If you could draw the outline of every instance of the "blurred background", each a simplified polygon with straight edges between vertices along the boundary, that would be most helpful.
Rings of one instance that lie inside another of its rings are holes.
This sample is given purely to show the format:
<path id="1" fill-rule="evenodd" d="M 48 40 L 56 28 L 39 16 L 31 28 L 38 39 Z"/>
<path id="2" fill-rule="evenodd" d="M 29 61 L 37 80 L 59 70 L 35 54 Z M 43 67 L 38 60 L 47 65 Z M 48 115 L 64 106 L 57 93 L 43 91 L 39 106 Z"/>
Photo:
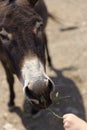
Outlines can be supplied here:
<path id="1" fill-rule="evenodd" d="M 57 114 L 62 116 L 63 114 L 71 112 L 77 115 L 83 119 L 86 120 L 87 114 L 87 0 L 44 0 L 46 4 L 47 8 L 49 12 L 53 17 L 54 15 L 55 20 L 49 18 L 47 23 L 46 32 L 48 40 L 48 45 L 50 54 L 52 61 L 52 68 L 49 68 L 47 62 L 47 72 L 54 82 L 56 87 L 56 91 L 60 92 L 59 93 L 60 98 L 61 97 L 58 103 L 59 104 L 53 104 L 50 108 Z M 57 130 L 64 130 L 63 127 L 62 120 L 57 118 L 51 114 L 48 110 L 44 110 L 36 117 L 31 117 L 29 111 L 28 113 L 29 108 L 28 107 L 30 106 L 25 105 L 24 98 L 21 85 L 17 78 L 15 76 L 15 83 L 14 88 L 15 86 L 16 97 L 15 102 L 17 107 L 14 111 L 10 113 L 8 110 L 7 104 L 9 96 L 8 85 L 6 79 L 5 72 L 0 62 L 0 129 L 3 130 Z M 63 97 L 68 97 L 69 98 L 65 98 Z"/>

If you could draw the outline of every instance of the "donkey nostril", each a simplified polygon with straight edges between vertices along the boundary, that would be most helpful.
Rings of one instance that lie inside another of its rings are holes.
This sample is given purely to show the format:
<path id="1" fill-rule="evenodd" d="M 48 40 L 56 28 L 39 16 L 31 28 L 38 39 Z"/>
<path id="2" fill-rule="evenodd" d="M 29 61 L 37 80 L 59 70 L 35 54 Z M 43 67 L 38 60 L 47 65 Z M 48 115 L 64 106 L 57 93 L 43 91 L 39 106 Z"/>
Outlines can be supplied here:
<path id="1" fill-rule="evenodd" d="M 49 90 L 50 94 L 50 98 L 52 101 L 52 95 L 55 90 L 55 86 L 53 82 L 54 81 L 49 80 L 48 85 Z"/>
<path id="2" fill-rule="evenodd" d="M 25 87 L 25 93 L 31 103 L 32 102 L 34 104 L 39 104 L 39 102 L 36 97 L 36 95 L 31 91 L 33 90 L 31 90 L 27 87 Z"/>
<path id="3" fill-rule="evenodd" d="M 53 81 L 52 83 L 49 79 L 48 84 L 48 85 L 50 92 L 53 91 L 54 91 L 54 86 Z"/>
<path id="4" fill-rule="evenodd" d="M 32 99 L 36 98 L 36 95 L 33 93 L 34 92 L 27 87 L 29 86 L 25 87 L 25 93 L 28 98 L 32 98 Z"/>
<path id="5" fill-rule="evenodd" d="M 33 96 L 31 92 L 28 87 L 25 87 L 25 92 L 26 96 L 30 98 L 31 97 Z"/>

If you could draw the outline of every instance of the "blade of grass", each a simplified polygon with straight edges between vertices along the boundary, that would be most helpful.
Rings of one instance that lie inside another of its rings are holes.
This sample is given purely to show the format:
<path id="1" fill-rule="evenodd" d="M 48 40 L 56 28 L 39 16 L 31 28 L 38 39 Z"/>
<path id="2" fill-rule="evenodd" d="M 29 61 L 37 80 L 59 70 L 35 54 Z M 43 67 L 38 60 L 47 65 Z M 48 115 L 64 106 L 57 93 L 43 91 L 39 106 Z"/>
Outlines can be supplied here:
<path id="1" fill-rule="evenodd" d="M 63 117 L 58 115 L 59 114 L 57 114 L 50 109 L 48 107 L 48 111 L 49 111 L 56 117 L 60 119 L 63 119 Z"/>

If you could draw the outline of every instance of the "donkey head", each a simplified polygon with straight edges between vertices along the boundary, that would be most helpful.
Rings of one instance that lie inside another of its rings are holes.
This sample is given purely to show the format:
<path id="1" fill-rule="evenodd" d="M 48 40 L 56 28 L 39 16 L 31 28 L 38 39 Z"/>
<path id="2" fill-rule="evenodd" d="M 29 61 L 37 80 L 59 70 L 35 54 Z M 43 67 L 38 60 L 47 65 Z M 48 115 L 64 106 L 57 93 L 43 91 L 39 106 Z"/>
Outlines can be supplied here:
<path id="1" fill-rule="evenodd" d="M 49 106 L 52 102 L 51 97 L 51 93 L 53 92 L 54 88 L 54 84 L 50 78 L 47 75 L 45 71 L 45 51 L 44 40 L 43 25 L 43 21 L 41 17 L 35 12 L 34 8 L 33 8 L 37 1 L 37 0 L 28 0 L 29 4 L 28 6 L 23 6 L 19 4 L 16 4 L 19 2 L 20 4 L 19 0 L 15 0 L 18 2 L 12 2 L 6 6 L 4 6 L 0 13 L 0 40 L 3 47 L 6 51 L 6 56 L 8 56 L 11 63 L 12 72 L 15 73 L 21 82 L 23 86 L 23 89 L 24 93 L 29 101 L 34 104 L 40 108 L 44 108 Z M 41 100 L 43 96 L 46 102 L 45 103 Z"/>

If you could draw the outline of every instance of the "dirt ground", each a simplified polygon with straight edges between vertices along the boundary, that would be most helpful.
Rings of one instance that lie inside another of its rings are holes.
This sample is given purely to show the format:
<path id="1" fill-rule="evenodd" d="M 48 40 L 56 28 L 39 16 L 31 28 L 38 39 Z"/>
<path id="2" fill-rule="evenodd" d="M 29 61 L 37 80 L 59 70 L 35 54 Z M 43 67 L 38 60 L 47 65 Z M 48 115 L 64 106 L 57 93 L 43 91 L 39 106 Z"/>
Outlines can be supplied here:
<path id="1" fill-rule="evenodd" d="M 51 109 L 57 114 L 62 116 L 64 113 L 68 113 L 71 112 L 77 115 L 83 119 L 86 120 L 87 116 L 87 0 L 45 0 L 48 8 L 51 13 L 57 18 L 58 22 L 55 22 L 50 19 L 49 19 L 46 31 L 47 31 L 49 46 L 50 54 L 52 58 L 53 67 L 51 70 L 48 66 L 47 68 L 47 72 L 54 82 L 56 87 L 56 91 L 58 91 L 61 98 L 58 104 L 51 105 Z M 9 112 L 8 109 L 7 104 L 9 95 L 8 86 L 6 79 L 5 72 L 0 62 L 0 130 L 63 130 L 62 120 L 57 118 L 51 114 L 48 110 L 44 110 L 40 112 L 40 114 L 36 117 L 31 117 L 30 113 L 28 112 L 29 106 L 24 103 L 24 98 L 21 85 L 15 76 L 15 83 L 14 88 L 15 86 L 16 97 L 15 101 L 16 105 L 17 106 L 13 112 Z M 67 97 L 68 95 L 68 98 L 64 98 L 62 97 Z"/>

